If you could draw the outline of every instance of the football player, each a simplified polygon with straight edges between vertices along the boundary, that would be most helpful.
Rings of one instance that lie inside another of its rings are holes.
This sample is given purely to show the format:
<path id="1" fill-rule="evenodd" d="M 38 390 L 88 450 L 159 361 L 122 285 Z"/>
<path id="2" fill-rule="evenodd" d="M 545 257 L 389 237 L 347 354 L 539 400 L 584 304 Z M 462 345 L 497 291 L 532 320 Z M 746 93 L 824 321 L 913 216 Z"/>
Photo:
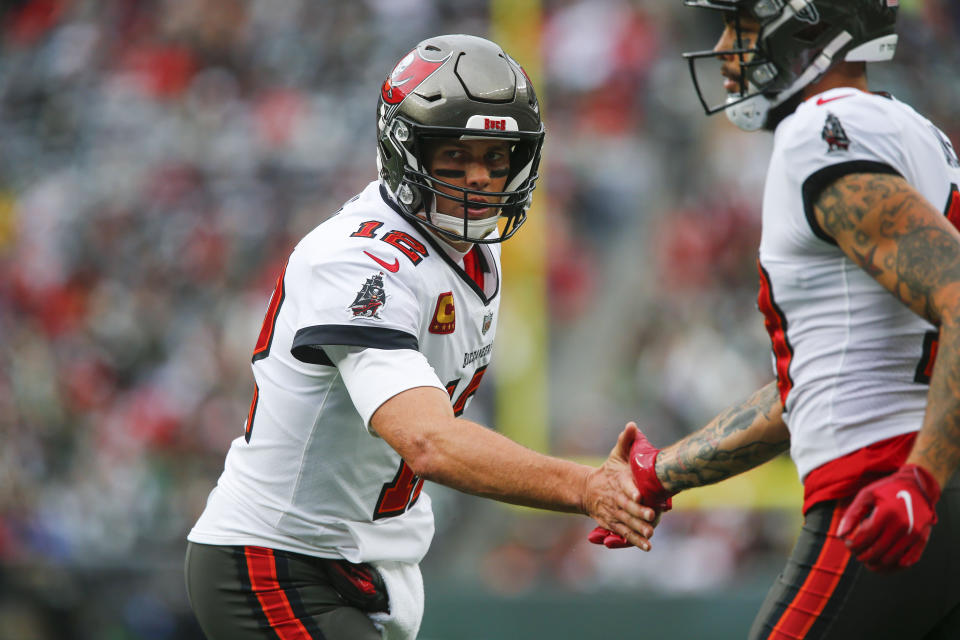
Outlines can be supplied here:
<path id="1" fill-rule="evenodd" d="M 626 457 L 636 431 L 627 428 L 600 469 L 541 455 L 460 416 L 487 371 L 499 317 L 500 243 L 523 225 L 537 178 L 544 133 L 535 92 L 522 68 L 493 42 L 465 34 L 425 39 L 398 63 L 382 86 L 377 109 L 378 178 L 297 244 L 277 282 L 253 355 L 254 389 L 243 435 L 232 441 L 221 476 L 189 538 L 185 574 L 189 598 L 203 630 L 211 640 L 299 639 L 415 638 L 423 611 L 423 587 L 419 566 L 435 532 L 430 497 L 422 490 L 424 479 L 501 501 L 588 515 L 648 550 L 654 512 L 639 503 Z"/>
<path id="2" fill-rule="evenodd" d="M 772 342 L 776 379 L 742 404 L 727 409 L 704 428 L 660 451 L 638 437 L 631 462 L 645 503 L 666 511 L 673 493 L 723 479 L 756 466 L 789 449 L 804 486 L 804 524 L 794 550 L 752 625 L 750 639 L 960 638 L 960 480 L 960 266 L 960 163 L 950 141 L 934 124 L 891 95 L 869 90 L 864 63 L 891 59 L 896 46 L 897 0 L 686 0 L 686 5 L 717 12 L 723 21 L 722 35 L 713 50 L 687 54 L 694 84 L 707 113 L 724 112 L 740 129 L 776 132 L 763 197 L 759 303 Z M 720 59 L 725 101 L 710 105 L 700 89 L 722 78 L 699 78 L 699 60 Z M 590 541 L 617 547 L 619 539 L 598 528 Z"/>

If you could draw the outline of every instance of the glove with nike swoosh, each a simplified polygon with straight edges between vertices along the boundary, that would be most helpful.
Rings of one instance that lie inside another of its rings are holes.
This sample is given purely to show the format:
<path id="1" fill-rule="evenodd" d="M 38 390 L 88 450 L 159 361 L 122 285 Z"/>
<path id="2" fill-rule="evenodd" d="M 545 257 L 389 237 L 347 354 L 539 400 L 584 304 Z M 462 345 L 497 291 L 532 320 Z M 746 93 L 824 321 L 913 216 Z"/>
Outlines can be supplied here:
<path id="1" fill-rule="evenodd" d="M 642 432 L 639 431 L 630 451 L 630 465 L 635 485 L 640 491 L 640 503 L 655 510 L 658 518 L 661 513 L 672 508 L 672 493 L 665 489 L 656 474 L 655 463 L 660 450 L 653 446 Z M 631 547 L 632 545 L 618 534 L 602 527 L 596 527 L 588 536 L 588 541 L 594 544 L 603 545 L 611 549 Z"/>
<path id="2" fill-rule="evenodd" d="M 937 521 L 935 507 L 942 490 L 932 474 L 921 465 L 907 464 L 891 475 L 876 481 L 861 489 L 847 509 L 838 527 L 837 534 L 857 558 L 873 571 L 887 571 L 909 567 L 919 560 L 929 538 L 932 527 Z"/>

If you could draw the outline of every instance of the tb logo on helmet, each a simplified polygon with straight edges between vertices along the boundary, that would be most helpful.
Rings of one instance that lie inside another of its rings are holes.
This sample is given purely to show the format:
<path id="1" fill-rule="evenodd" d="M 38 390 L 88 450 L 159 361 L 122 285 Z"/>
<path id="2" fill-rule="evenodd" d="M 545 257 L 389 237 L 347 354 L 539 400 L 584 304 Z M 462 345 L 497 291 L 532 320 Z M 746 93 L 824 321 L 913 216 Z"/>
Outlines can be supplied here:
<path id="1" fill-rule="evenodd" d="M 398 104 L 447 60 L 450 54 L 438 61 L 432 61 L 426 60 L 420 56 L 418 50 L 414 49 L 400 61 L 383 84 L 381 90 L 381 95 L 384 102 L 393 105 Z"/>

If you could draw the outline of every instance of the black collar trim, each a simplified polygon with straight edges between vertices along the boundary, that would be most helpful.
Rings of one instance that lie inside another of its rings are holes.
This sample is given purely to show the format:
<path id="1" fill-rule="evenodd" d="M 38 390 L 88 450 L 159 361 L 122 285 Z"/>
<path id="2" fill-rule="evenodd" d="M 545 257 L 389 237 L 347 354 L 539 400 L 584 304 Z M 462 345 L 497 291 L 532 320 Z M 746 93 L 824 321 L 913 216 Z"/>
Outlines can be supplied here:
<path id="1" fill-rule="evenodd" d="M 478 296 L 486 305 L 498 296 L 501 281 L 500 274 L 496 272 L 496 287 L 488 298 L 484 292 L 464 270 L 461 266 L 454 262 L 438 243 L 437 239 L 422 225 L 412 216 L 406 214 L 390 196 L 385 186 L 382 183 L 379 187 L 381 196 L 386 204 L 403 218 L 420 231 L 422 237 L 433 249 Z M 488 259 L 483 249 L 479 249 L 477 253 L 480 259 L 480 266 L 485 273 L 493 273 L 492 263 Z M 474 244 L 473 247 L 483 247 L 479 244 Z"/>

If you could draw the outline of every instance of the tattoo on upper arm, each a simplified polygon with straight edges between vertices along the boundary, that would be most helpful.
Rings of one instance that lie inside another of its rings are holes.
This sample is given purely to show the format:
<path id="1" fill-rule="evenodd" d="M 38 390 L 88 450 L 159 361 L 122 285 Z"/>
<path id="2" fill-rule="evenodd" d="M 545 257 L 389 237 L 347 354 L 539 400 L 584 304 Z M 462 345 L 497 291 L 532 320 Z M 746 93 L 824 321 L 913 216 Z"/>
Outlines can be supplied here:
<path id="1" fill-rule="evenodd" d="M 934 296 L 947 285 L 960 281 L 960 242 L 941 214 L 901 177 L 887 174 L 851 174 L 836 181 L 823 191 L 814 207 L 825 230 L 836 239 L 845 252 L 855 263 L 880 282 L 912 309 L 938 325 L 940 317 Z"/>
<path id="2" fill-rule="evenodd" d="M 872 246 L 869 250 L 862 254 L 857 250 L 852 248 L 851 250 L 854 255 L 854 260 L 858 263 L 860 267 L 870 275 L 875 278 L 883 274 L 883 270 L 875 264 L 875 258 L 876 246 Z"/>
<path id="3" fill-rule="evenodd" d="M 814 208 L 826 231 L 831 234 L 849 257 L 914 311 L 940 327 L 939 355 L 930 382 L 925 422 L 912 455 L 929 467 L 949 476 L 960 464 L 960 360 L 960 267 L 960 238 L 946 216 L 929 203 L 900 176 L 875 174 L 852 174 L 836 181 L 821 194 Z M 944 212 L 952 212 L 953 194 Z"/>
<path id="4" fill-rule="evenodd" d="M 960 253 L 956 239 L 942 229 L 932 228 L 919 228 L 901 237 L 898 243 L 896 271 L 902 283 L 913 293 L 927 297 L 940 285 L 956 279 L 960 276 Z"/>
<path id="5" fill-rule="evenodd" d="M 658 477 L 669 490 L 678 491 L 717 482 L 768 461 L 789 448 L 789 439 L 781 417 L 781 403 L 776 383 L 772 382 L 757 392 L 746 401 L 725 410 L 705 427 L 685 438 L 667 450 L 667 455 L 658 456 L 656 467 Z M 756 436 L 745 441 L 744 436 L 753 429 Z"/>

